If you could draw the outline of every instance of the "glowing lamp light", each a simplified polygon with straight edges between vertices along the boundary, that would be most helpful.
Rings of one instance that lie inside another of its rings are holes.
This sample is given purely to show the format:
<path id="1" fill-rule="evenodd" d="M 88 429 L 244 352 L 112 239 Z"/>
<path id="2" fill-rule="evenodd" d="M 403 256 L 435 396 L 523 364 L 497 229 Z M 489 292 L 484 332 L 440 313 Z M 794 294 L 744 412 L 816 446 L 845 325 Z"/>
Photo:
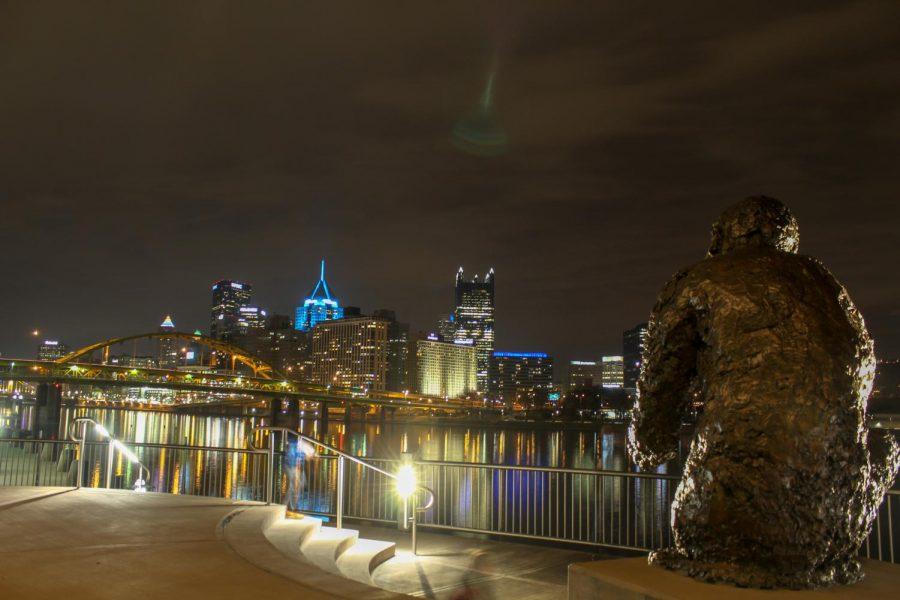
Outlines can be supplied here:
<path id="1" fill-rule="evenodd" d="M 408 498 L 414 493 L 417 486 L 417 480 L 413 466 L 410 464 L 404 464 L 397 470 L 396 489 L 397 493 L 404 499 Z"/>
<path id="2" fill-rule="evenodd" d="M 118 440 L 114 440 L 113 443 L 116 448 L 127 458 L 132 462 L 136 463 L 140 463 L 139 459 L 134 453 Z"/>

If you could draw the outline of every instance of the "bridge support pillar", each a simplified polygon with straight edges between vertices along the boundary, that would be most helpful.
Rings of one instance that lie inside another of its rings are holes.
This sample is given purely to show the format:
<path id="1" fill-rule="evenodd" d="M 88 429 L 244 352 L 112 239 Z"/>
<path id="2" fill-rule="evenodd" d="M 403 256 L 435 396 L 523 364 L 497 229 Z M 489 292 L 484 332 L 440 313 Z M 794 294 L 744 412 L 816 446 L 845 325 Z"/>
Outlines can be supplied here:
<path id="1" fill-rule="evenodd" d="M 40 383 L 37 387 L 37 394 L 35 410 L 34 434 L 38 437 L 45 438 L 57 438 L 59 432 L 62 392 L 61 384 Z"/>
<path id="2" fill-rule="evenodd" d="M 323 431 L 327 430 L 328 420 L 328 407 L 327 402 L 321 401 L 319 404 L 319 408 L 318 410 L 320 423 L 323 429 Z"/>
<path id="3" fill-rule="evenodd" d="M 344 402 L 344 423 L 349 424 L 351 420 L 352 416 L 352 406 L 350 402 Z"/>
<path id="4" fill-rule="evenodd" d="M 274 426 L 296 429 L 299 423 L 299 400 L 290 398 L 285 399 L 279 398 L 275 398 L 270 401 L 272 422 Z M 281 412 L 285 402 L 287 402 L 287 413 Z"/>

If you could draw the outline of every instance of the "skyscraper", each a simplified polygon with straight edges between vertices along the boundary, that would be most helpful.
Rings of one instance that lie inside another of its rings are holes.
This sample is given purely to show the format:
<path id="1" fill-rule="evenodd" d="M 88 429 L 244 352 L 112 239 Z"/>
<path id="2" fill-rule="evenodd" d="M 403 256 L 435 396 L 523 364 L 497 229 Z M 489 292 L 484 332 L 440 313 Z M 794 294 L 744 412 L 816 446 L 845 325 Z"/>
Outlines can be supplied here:
<path id="1" fill-rule="evenodd" d="M 317 324 L 326 320 L 341 319 L 344 315 L 344 311 L 336 298 L 332 297 L 325 278 L 325 261 L 323 258 L 320 269 L 320 278 L 310 295 L 305 299 L 303 305 L 296 307 L 294 328 L 301 331 L 309 331 Z"/>
<path id="2" fill-rule="evenodd" d="M 603 356 L 601 360 L 602 374 L 602 386 L 605 388 L 623 388 L 623 356 L 615 356 Z"/>
<path id="3" fill-rule="evenodd" d="M 490 375 L 491 391 L 492 397 L 500 399 L 508 405 L 516 403 L 529 407 L 540 407 L 548 400 L 548 396 L 553 386 L 553 358 L 546 353 L 538 352 L 493 352 Z"/>
<path id="4" fill-rule="evenodd" d="M 160 338 L 158 341 L 158 349 L 157 364 L 160 369 L 176 369 L 178 366 L 178 355 L 177 340 L 173 338 Z M 170 315 L 167 315 L 164 320 L 160 325 L 158 331 L 161 333 L 170 333 L 176 330 L 175 325 Z"/>
<path id="5" fill-rule="evenodd" d="M 624 387 L 630 391 L 636 391 L 638 378 L 640 374 L 642 354 L 646 346 L 648 335 L 648 323 L 641 323 L 630 329 L 623 332 L 623 351 Z"/>
<path id="6" fill-rule="evenodd" d="M 240 309 L 250 304 L 252 288 L 250 284 L 229 280 L 220 280 L 212 286 L 212 302 L 210 336 L 216 339 L 227 341 L 233 341 L 234 337 L 240 333 L 239 321 L 241 317 Z"/>
<path id="7" fill-rule="evenodd" d="M 431 335 L 427 338 L 417 341 L 416 348 L 418 381 L 417 389 L 420 393 L 445 397 L 453 399 L 464 395 L 476 389 L 476 364 L 474 347 L 469 344 L 439 341 L 437 335 Z"/>
<path id="8" fill-rule="evenodd" d="M 494 285 L 495 281 L 494 270 L 490 269 L 482 282 L 477 275 L 470 281 L 464 280 L 462 266 L 456 274 L 455 289 L 455 309 L 453 315 L 455 323 L 454 341 L 466 343 L 470 342 L 475 347 L 476 363 L 476 375 L 478 392 L 486 393 L 489 387 L 491 359 L 494 347 Z"/>

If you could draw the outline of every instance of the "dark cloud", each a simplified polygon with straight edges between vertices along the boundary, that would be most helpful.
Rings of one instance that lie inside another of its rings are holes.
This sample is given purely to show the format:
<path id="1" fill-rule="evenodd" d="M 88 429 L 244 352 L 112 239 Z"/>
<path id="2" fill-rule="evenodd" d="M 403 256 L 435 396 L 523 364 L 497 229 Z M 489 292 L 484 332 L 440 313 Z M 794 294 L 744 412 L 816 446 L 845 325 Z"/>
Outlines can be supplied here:
<path id="1" fill-rule="evenodd" d="M 548 350 L 564 358 L 617 351 L 622 330 L 647 317 L 658 289 L 674 270 L 703 256 L 710 224 L 724 206 L 747 195 L 765 193 L 786 200 L 801 220 L 801 251 L 821 257 L 850 289 L 884 354 L 900 355 L 899 285 L 896 280 L 900 138 L 900 39 L 895 2 L 709 3 L 348 3 L 237 5 L 222 2 L 158 3 L 20 2 L 0 5 L 0 230 L 4 280 L 0 352 L 19 355 L 33 352 L 29 331 L 36 326 L 73 344 L 151 328 L 169 311 L 183 328 L 206 327 L 210 282 L 223 276 L 251 280 L 261 305 L 287 313 L 313 284 L 319 256 L 328 256 L 331 283 L 345 304 L 395 308 L 401 318 L 427 329 L 450 304 L 452 277 L 460 263 L 473 273 L 496 267 L 499 347 Z M 495 110 L 511 141 L 507 155 L 489 159 L 463 155 L 449 143 L 453 125 L 477 103 L 492 64 L 497 68 Z"/>

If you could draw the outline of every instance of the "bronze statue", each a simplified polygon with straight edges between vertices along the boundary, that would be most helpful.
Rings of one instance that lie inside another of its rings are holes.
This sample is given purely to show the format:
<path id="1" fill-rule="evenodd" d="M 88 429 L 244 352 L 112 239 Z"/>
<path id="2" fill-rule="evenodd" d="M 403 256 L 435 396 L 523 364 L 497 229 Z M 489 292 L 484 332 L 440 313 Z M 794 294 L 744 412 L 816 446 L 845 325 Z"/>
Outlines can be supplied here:
<path id="1" fill-rule="evenodd" d="M 873 345 L 862 318 L 843 287 L 817 259 L 797 254 L 799 233 L 796 219 L 779 200 L 754 196 L 727 209 L 714 226 L 707 258 L 676 274 L 660 294 L 650 320 L 649 337 L 628 441 L 633 459 L 645 469 L 675 458 L 679 431 L 685 414 L 695 402 L 702 406 L 684 473 L 672 506 L 674 546 L 650 554 L 650 562 L 705 580 L 730 582 L 741 586 L 801 588 L 855 582 L 863 576 L 856 554 L 900 465 L 900 450 L 892 436 L 869 433 L 865 421 L 866 403 L 871 389 L 875 364 Z"/>

